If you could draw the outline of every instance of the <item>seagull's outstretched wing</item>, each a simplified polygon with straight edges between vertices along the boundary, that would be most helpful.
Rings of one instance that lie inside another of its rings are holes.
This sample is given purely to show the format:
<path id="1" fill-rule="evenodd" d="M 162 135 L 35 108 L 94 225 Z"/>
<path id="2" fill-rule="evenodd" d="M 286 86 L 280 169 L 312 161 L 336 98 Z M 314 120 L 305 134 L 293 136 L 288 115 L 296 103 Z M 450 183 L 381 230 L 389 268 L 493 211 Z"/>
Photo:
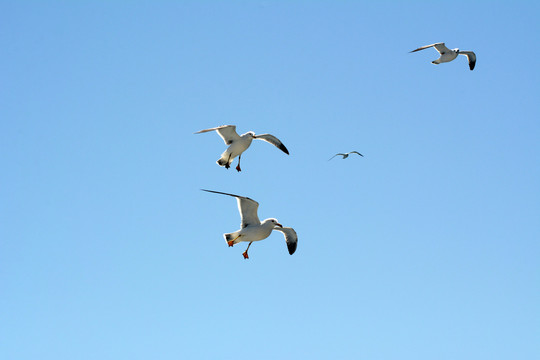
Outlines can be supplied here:
<path id="1" fill-rule="evenodd" d="M 459 54 L 467 56 L 469 64 L 470 69 L 471 71 L 474 69 L 476 61 L 476 56 L 474 52 L 470 51 L 459 51 Z"/>
<path id="2" fill-rule="evenodd" d="M 431 47 L 435 47 L 435 48 L 438 52 L 442 54 L 451 51 L 445 45 L 445 43 L 434 43 L 436 44 L 432 44 L 420 47 L 414 50 L 410 51 L 410 53 L 426 49 Z"/>
<path id="3" fill-rule="evenodd" d="M 258 135 L 254 136 L 254 139 L 258 139 L 263 140 L 277 147 L 281 150 L 288 155 L 289 155 L 289 151 L 288 150 L 279 139 L 274 136 L 270 134 L 260 134 L 262 135 Z"/>
<path id="4" fill-rule="evenodd" d="M 292 255 L 296 250 L 297 246 L 298 238 L 297 234 L 293 228 L 287 227 L 279 228 L 281 227 L 276 227 L 273 229 L 282 232 L 285 236 L 285 238 L 288 250 L 290 255 Z"/>
<path id="5" fill-rule="evenodd" d="M 446 47 L 445 44 L 446 43 L 436 43 L 438 44 L 434 44 L 435 49 L 441 54 L 450 52 L 451 50 Z"/>
<path id="6" fill-rule="evenodd" d="M 336 154 L 329 159 L 328 161 L 332 160 L 333 158 L 339 155 L 345 157 L 346 155 L 347 154 L 339 153 L 337 154 Z"/>
<path id="7" fill-rule="evenodd" d="M 348 154 L 350 154 L 354 153 L 359 155 L 363 157 L 364 156 L 360 153 L 356 151 L 353 151 Z"/>
<path id="8" fill-rule="evenodd" d="M 250 225 L 260 225 L 260 221 L 258 217 L 257 212 L 259 204 L 255 201 L 249 198 L 233 194 L 216 191 L 210 190 L 200 189 L 207 192 L 208 192 L 226 195 L 234 197 L 237 199 L 238 206 L 241 217 L 241 228 L 244 228 Z"/>
<path id="9" fill-rule="evenodd" d="M 206 129 L 193 133 L 196 134 L 203 133 L 211 131 L 217 131 L 218 135 L 223 139 L 226 145 L 230 145 L 233 141 L 240 139 L 240 136 L 237 134 L 235 125 L 225 125 L 217 127 Z"/>

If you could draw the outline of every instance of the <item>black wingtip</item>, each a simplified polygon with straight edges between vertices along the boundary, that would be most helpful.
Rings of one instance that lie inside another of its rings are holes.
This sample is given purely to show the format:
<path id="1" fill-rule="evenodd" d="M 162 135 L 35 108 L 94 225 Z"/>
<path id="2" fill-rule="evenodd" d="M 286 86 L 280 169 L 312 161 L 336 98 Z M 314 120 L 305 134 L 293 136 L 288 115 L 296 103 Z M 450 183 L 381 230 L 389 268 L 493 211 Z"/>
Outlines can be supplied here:
<path id="1" fill-rule="evenodd" d="M 234 194 L 217 191 L 212 190 L 200 189 L 200 190 L 212 193 L 220 194 L 229 196 L 237 198 L 246 199 L 256 202 L 256 201 L 248 197 Z"/>
<path id="2" fill-rule="evenodd" d="M 469 64 L 471 72 L 475 67 L 475 62 Z"/>
<path id="3" fill-rule="evenodd" d="M 292 255 L 294 254 L 297 248 L 297 244 L 296 242 L 294 243 L 287 244 L 289 254 Z"/>
<path id="4" fill-rule="evenodd" d="M 229 195 L 230 196 L 235 196 L 231 194 L 230 194 L 217 191 L 204 189 L 199 189 L 206 192 L 207 192 L 219 194 Z"/>
<path id="5" fill-rule="evenodd" d="M 211 190 L 203 189 L 199 189 L 202 191 L 213 193 L 221 194 L 223 193 L 219 192 Z"/>
<path id="6" fill-rule="evenodd" d="M 289 152 L 287 148 L 282 144 L 280 144 L 279 149 L 281 150 L 288 155 L 289 155 Z"/>

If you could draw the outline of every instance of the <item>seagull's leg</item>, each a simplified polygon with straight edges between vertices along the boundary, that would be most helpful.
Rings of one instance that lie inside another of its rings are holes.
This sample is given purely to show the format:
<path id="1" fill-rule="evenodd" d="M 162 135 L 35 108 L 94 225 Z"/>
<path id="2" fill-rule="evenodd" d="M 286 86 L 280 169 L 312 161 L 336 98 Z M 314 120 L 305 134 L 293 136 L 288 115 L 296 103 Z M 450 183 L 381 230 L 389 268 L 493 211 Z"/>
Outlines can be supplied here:
<path id="1" fill-rule="evenodd" d="M 230 168 L 230 162 L 231 154 L 229 154 L 229 157 L 226 164 L 225 163 L 225 168 L 228 169 Z"/>
<path id="2" fill-rule="evenodd" d="M 234 241 L 238 239 L 241 235 L 239 235 L 232 240 L 227 241 L 227 243 L 229 247 L 233 247 L 234 243 Z"/>
<path id="3" fill-rule="evenodd" d="M 247 249 L 246 249 L 242 255 L 244 256 L 244 259 L 249 259 L 248 254 L 248 250 L 250 246 L 252 243 L 251 241 L 248 245 Z"/>
<path id="4" fill-rule="evenodd" d="M 239 155 L 239 159 L 238 164 L 236 168 L 236 169 L 239 173 L 241 171 L 240 164 L 241 155 Z"/>

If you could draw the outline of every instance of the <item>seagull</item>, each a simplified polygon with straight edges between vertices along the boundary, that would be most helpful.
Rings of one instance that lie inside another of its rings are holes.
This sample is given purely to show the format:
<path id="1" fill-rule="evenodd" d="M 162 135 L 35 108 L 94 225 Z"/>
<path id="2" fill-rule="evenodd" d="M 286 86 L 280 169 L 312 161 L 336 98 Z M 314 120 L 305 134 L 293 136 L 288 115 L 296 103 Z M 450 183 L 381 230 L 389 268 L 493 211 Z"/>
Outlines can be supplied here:
<path id="1" fill-rule="evenodd" d="M 265 239 L 270 236 L 271 232 L 274 230 L 280 231 L 284 234 L 289 254 L 291 255 L 296 251 L 298 238 L 295 230 L 289 227 L 284 227 L 274 218 L 268 218 L 261 222 L 258 217 L 257 212 L 259 204 L 255 201 L 247 197 L 222 192 L 202 189 L 203 191 L 236 197 L 241 218 L 241 229 L 232 233 L 225 233 L 224 237 L 229 247 L 240 242 L 249 242 L 248 246 L 242 255 L 244 259 L 248 259 L 248 250 L 253 241 L 259 241 Z"/>
<path id="2" fill-rule="evenodd" d="M 327 161 L 329 161 L 335 157 L 339 155 L 343 157 L 342 159 L 346 159 L 350 154 L 354 153 L 359 155 L 363 157 L 363 155 L 356 151 L 351 151 L 353 152 L 349 152 L 344 154 L 345 153 L 340 153 L 336 154 Z"/>
<path id="3" fill-rule="evenodd" d="M 441 56 L 437 59 L 431 62 L 434 64 L 438 64 L 451 61 L 455 59 L 458 55 L 462 55 L 467 56 L 471 72 L 474 69 L 476 61 L 476 56 L 474 52 L 470 51 L 461 51 L 457 48 L 453 49 L 448 49 L 445 45 L 445 43 L 436 43 L 434 44 L 428 45 L 420 47 L 410 52 L 414 52 L 429 48 L 430 47 L 434 47 L 439 52 Z"/>
<path id="4" fill-rule="evenodd" d="M 282 142 L 274 136 L 270 134 L 255 135 L 255 133 L 251 131 L 246 133 L 241 136 L 237 134 L 235 125 L 225 125 L 217 127 L 203 130 L 194 133 L 197 134 L 212 131 L 217 131 L 218 135 L 224 140 L 225 144 L 229 146 L 217 161 L 218 166 L 225 166 L 225 168 L 229 169 L 232 162 L 237 155 L 239 159 L 236 169 L 239 173 L 241 171 L 240 164 L 241 154 L 249 148 L 253 139 L 257 139 L 265 141 L 277 147 L 289 156 L 289 152 Z"/>

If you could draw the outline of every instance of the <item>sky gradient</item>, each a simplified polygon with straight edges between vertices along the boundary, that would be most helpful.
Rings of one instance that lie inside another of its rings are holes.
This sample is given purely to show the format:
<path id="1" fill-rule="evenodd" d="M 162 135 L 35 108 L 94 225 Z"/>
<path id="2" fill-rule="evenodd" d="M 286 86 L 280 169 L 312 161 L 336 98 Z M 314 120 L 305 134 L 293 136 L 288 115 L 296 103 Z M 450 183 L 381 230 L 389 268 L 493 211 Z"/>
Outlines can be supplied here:
<path id="1" fill-rule="evenodd" d="M 540 358 L 540 130 L 538 41 L 540 6 L 537 2 L 424 2 L 236 1 L 129 2 L 0 1 L 0 152 L 0 359 L 315 359 L 484 360 Z M 249 261 L 241 258 L 246 244 L 228 248 L 221 234 L 239 229 L 240 220 L 234 198 L 202 192 L 201 188 L 240 194 L 258 201 L 260 219 L 274 217 L 299 233 L 297 253 L 290 257 L 280 232 L 251 246 Z M 290 157 L 265 142 L 255 141 L 242 158 L 242 173 L 221 168 L 215 162 L 226 147 L 216 133 L 192 134 L 199 130 L 226 124 L 236 124 L 238 132 L 272 133 L 290 150 Z M 477 53 L 476 69 L 470 72 L 465 56 L 438 66 L 429 63 L 439 56 L 433 48 L 409 55 L 414 48 L 437 42 Z M 364 156 L 326 161 L 337 152 L 360 151 Z"/>

